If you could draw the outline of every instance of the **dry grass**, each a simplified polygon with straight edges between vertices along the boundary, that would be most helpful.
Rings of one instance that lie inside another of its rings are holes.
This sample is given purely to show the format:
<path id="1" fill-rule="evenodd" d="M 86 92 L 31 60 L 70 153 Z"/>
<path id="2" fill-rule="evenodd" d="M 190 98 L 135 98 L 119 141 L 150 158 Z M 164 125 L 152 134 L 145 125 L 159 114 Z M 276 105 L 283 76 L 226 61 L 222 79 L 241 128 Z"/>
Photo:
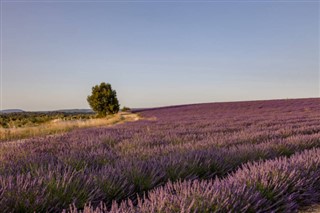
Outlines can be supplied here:
<path id="1" fill-rule="evenodd" d="M 298 212 L 301 213 L 320 213 L 320 205 L 316 205 L 312 206 L 308 208 L 305 210 Z"/>
<path id="2" fill-rule="evenodd" d="M 84 120 L 77 120 L 65 121 L 58 119 L 52 121 L 38 126 L 32 127 L 10 128 L 8 129 L 4 128 L 0 128 L 0 141 L 6 141 L 18 139 L 23 139 L 38 136 L 49 135 L 67 132 L 77 128 L 82 128 L 104 126 L 109 126 L 126 122 L 135 121 L 141 118 L 136 114 L 122 112 L 124 113 L 119 113 L 115 115 L 109 116 L 105 118 L 90 119 Z"/>

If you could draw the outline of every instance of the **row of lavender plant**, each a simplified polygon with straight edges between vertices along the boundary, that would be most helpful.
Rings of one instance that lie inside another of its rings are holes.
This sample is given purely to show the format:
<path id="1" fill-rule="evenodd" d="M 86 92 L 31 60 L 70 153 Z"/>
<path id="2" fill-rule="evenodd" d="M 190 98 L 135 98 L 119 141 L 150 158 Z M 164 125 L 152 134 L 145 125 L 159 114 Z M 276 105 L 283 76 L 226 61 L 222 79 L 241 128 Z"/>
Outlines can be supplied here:
<path id="1" fill-rule="evenodd" d="M 312 149 L 295 155 L 290 158 L 282 157 L 264 162 L 258 162 L 245 164 L 236 172 L 223 179 L 218 178 L 209 180 L 201 181 L 197 180 L 191 181 L 180 181 L 175 183 L 169 182 L 165 186 L 152 190 L 147 197 L 139 197 L 137 206 L 130 200 L 124 201 L 119 205 L 114 202 L 111 209 L 102 203 L 97 209 L 87 204 L 83 211 L 78 211 L 75 205 L 72 206 L 67 210 L 72 213 L 82 212 L 87 213 L 112 212 L 120 213 L 139 212 L 143 213 L 158 212 L 255 212 L 296 212 L 300 209 L 320 201 L 320 149 Z"/>
<path id="2" fill-rule="evenodd" d="M 143 159 L 178 152 L 185 151 L 206 149 L 209 147 L 216 147 L 221 148 L 244 144 L 256 144 L 264 142 L 296 136 L 317 134 L 320 130 L 319 121 L 320 117 L 319 112 L 315 110 L 310 113 L 302 113 L 296 112 L 295 117 L 300 117 L 303 115 L 308 122 L 304 121 L 299 122 L 291 127 L 292 123 L 292 119 L 287 120 L 278 118 L 278 122 L 281 121 L 281 125 L 271 125 L 273 120 L 265 118 L 264 123 L 267 123 L 263 129 L 258 129 L 256 124 L 252 124 L 249 128 L 250 118 L 237 123 L 229 122 L 225 119 L 215 124 L 216 120 L 212 118 L 205 122 L 194 122 L 188 126 L 180 124 L 189 120 L 185 119 L 180 119 L 179 114 L 175 122 L 171 122 L 166 119 L 163 121 L 164 116 L 158 115 L 160 121 L 154 122 L 141 122 L 129 125 L 125 125 L 115 129 L 91 129 L 87 131 L 77 131 L 72 134 L 67 134 L 61 137 L 43 138 L 39 140 L 31 140 L 17 147 L 5 148 L 1 157 L 3 162 L 11 162 L 16 160 L 25 161 L 32 159 L 33 154 L 37 157 L 49 154 L 50 158 L 55 157 L 72 166 L 82 167 L 78 162 L 82 160 L 86 161 L 91 159 L 97 157 L 96 161 L 89 161 L 95 166 L 104 165 L 119 159 L 131 157 Z M 198 117 L 204 117 L 203 114 L 215 111 L 204 107 Z M 239 130 L 235 131 L 225 132 L 234 124 Z M 256 119 L 262 119 L 258 116 L 252 116 L 251 120 Z M 165 115 L 172 114 L 169 107 Z M 310 105 L 316 105 L 318 102 L 312 101 Z M 276 113 L 281 117 L 283 112 Z M 205 124 L 209 128 L 202 128 Z M 155 110 L 154 114 L 159 113 Z"/>
<path id="3" fill-rule="evenodd" d="M 3 190 L 3 195 L 4 199 L 0 200 L 0 206 L 11 209 L 15 209 L 19 206 L 28 209 L 41 209 L 49 207 L 55 210 L 65 207 L 69 204 L 68 200 L 78 200 L 78 206 L 82 205 L 86 202 L 91 201 L 95 204 L 101 201 L 111 204 L 112 200 L 121 200 L 130 197 L 135 197 L 135 193 L 141 193 L 163 184 L 169 180 L 206 178 L 210 178 L 217 175 L 221 177 L 234 170 L 242 164 L 246 162 L 273 158 L 283 155 L 290 155 L 300 150 L 316 147 L 320 147 L 320 135 L 315 135 L 302 138 L 297 138 L 277 143 L 264 143 L 257 145 L 243 145 L 238 147 L 223 149 L 213 149 L 189 152 L 161 157 L 157 157 L 147 160 L 132 161 L 131 159 L 122 159 L 118 161 L 113 165 L 108 165 L 98 169 L 85 167 L 81 170 L 71 167 L 59 162 L 53 162 L 47 165 L 41 165 L 42 160 L 39 157 L 39 165 L 32 169 L 26 174 L 22 174 L 16 173 L 16 175 L 4 176 L 0 177 L 0 185 Z M 87 197 L 78 192 L 80 188 Z M 69 179 L 76 173 L 76 179 Z M 28 197 L 17 198 L 24 194 Z M 62 179 L 67 182 L 61 184 Z M 56 197 L 57 200 L 48 199 Z M 17 166 L 19 171 L 23 169 Z M 31 184 L 29 180 L 33 180 Z M 33 199 L 37 197 L 37 201 Z"/>
<path id="4" fill-rule="evenodd" d="M 29 140 L 5 143 L 0 146 L 0 207 L 5 211 L 14 211 L 18 209 L 33 211 L 48 211 L 55 212 L 67 207 L 73 201 L 79 208 L 89 201 L 96 206 L 101 200 L 110 206 L 113 200 L 118 201 L 128 198 L 135 198 L 137 193 L 142 193 L 165 183 L 169 180 L 185 179 L 210 178 L 216 175 L 221 177 L 234 170 L 246 162 L 273 158 L 284 155 L 289 156 L 302 150 L 320 146 L 319 139 L 320 125 L 320 99 L 306 99 L 300 100 L 196 105 L 177 108 L 167 108 L 141 112 L 148 120 L 118 126 L 114 128 L 94 128 L 86 130 L 77 131 L 59 136 L 39 138 Z"/>

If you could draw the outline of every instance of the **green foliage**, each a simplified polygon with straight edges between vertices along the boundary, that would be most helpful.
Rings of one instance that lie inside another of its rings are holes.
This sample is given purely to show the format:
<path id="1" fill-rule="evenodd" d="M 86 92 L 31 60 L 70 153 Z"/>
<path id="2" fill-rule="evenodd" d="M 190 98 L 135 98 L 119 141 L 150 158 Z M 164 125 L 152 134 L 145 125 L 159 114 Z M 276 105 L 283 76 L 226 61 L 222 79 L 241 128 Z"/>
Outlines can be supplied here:
<path id="1" fill-rule="evenodd" d="M 122 112 L 126 112 L 132 110 L 128 107 L 124 106 L 121 110 Z"/>
<path id="2" fill-rule="evenodd" d="M 119 103 L 116 95 L 116 91 L 112 89 L 111 84 L 102 82 L 100 85 L 95 85 L 92 89 L 92 94 L 87 97 L 87 100 L 91 108 L 101 117 L 105 117 L 106 115 L 113 114 L 117 113 L 119 110 Z"/>
<path id="3" fill-rule="evenodd" d="M 94 118 L 94 114 L 92 113 L 64 112 L 53 111 L 51 112 L 22 112 L 12 113 L 0 114 L 0 128 L 11 128 L 26 127 L 30 127 L 39 126 L 39 125 L 56 119 L 60 119 L 65 121 L 70 120 L 80 120 L 78 119 L 84 120 Z"/>

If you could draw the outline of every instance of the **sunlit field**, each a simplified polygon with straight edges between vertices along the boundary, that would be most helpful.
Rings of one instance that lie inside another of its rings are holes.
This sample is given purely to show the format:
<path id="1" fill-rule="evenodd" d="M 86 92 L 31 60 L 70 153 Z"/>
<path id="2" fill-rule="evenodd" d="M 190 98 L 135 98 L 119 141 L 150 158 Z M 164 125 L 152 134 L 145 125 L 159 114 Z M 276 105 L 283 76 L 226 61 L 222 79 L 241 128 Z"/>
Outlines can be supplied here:
<path id="1" fill-rule="evenodd" d="M 0 143 L 0 207 L 2 212 L 134 212 L 298 212 L 320 202 L 320 98 L 305 99 L 198 104 L 141 110 L 134 112 L 140 118 L 117 125 L 96 127 L 80 128 L 60 134 Z M 68 128 L 68 124 L 56 122 L 49 124 L 63 129 Z"/>
<path id="2" fill-rule="evenodd" d="M 16 127 L 6 128 L 0 128 L 0 141 L 4 141 L 17 139 L 21 139 L 33 137 L 38 136 L 42 136 L 61 133 L 67 132 L 78 128 L 82 128 L 103 126 L 107 126 L 111 125 L 118 124 L 128 121 L 135 121 L 139 119 L 138 114 L 124 113 L 120 113 L 116 115 L 112 115 L 102 118 L 98 118 L 76 119 L 69 120 L 57 119 L 51 120 L 43 123 L 31 126 Z"/>

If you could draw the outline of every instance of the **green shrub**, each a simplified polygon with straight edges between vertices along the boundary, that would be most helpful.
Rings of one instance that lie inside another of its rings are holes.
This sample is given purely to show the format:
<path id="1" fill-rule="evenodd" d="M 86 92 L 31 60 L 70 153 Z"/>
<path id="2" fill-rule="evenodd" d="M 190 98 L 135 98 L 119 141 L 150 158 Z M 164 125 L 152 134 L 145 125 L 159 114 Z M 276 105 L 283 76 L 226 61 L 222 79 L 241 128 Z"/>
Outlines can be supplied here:
<path id="1" fill-rule="evenodd" d="M 124 106 L 121 110 L 122 112 L 126 112 L 132 110 L 128 107 Z"/>

